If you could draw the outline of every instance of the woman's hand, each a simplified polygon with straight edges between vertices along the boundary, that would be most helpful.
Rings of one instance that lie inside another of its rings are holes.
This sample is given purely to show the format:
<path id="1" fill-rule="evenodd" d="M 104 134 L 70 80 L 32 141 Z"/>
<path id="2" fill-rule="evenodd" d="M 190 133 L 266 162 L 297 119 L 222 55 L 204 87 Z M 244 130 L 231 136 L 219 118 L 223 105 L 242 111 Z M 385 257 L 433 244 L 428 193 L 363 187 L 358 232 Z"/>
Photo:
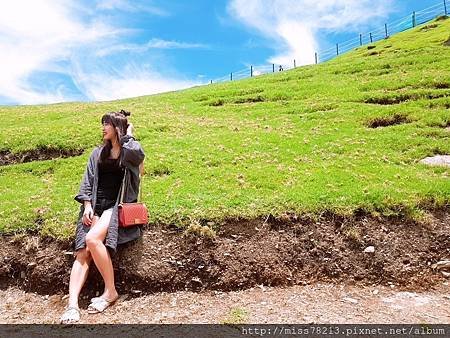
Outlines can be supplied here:
<path id="1" fill-rule="evenodd" d="M 93 211 L 92 206 L 90 203 L 86 203 L 83 214 L 82 221 L 84 225 L 91 226 L 92 224 L 93 216 L 94 212 Z"/>
<path id="2" fill-rule="evenodd" d="M 133 124 L 131 123 L 129 123 L 127 129 L 127 135 L 133 136 L 134 128 Z"/>

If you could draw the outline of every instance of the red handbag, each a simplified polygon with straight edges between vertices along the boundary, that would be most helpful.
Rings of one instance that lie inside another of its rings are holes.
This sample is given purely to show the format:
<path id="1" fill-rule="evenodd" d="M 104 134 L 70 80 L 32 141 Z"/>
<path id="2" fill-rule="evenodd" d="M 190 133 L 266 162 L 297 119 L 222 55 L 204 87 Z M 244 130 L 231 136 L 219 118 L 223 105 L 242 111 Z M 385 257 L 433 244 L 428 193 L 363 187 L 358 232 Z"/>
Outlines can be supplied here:
<path id="1" fill-rule="evenodd" d="M 123 202 L 125 182 L 127 172 L 125 169 L 124 178 L 122 184 L 121 191 L 121 195 L 118 207 L 119 219 L 119 227 L 127 227 L 144 224 L 147 224 L 148 220 L 148 212 L 147 208 L 144 203 L 138 203 L 140 202 L 132 203 L 125 203 Z M 142 199 L 141 181 L 140 183 L 140 201 Z"/>

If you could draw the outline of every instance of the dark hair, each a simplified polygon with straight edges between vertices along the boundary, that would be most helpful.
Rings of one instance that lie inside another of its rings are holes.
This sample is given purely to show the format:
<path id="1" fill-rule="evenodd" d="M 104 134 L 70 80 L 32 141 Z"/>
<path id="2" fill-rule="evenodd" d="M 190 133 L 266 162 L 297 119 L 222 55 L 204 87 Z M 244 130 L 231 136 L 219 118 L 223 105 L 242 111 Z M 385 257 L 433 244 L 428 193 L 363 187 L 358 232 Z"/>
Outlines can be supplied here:
<path id="1" fill-rule="evenodd" d="M 122 109 L 121 111 L 117 112 L 109 112 L 103 115 L 101 119 L 101 124 L 107 123 L 113 125 L 114 129 L 118 128 L 119 130 L 117 137 L 117 141 L 119 142 L 121 137 L 126 134 L 128 126 L 128 122 L 127 117 L 131 115 L 131 113 Z M 112 144 L 110 140 L 104 141 L 104 146 L 101 153 L 100 158 L 100 162 L 105 161 L 109 157 L 112 148 Z"/>

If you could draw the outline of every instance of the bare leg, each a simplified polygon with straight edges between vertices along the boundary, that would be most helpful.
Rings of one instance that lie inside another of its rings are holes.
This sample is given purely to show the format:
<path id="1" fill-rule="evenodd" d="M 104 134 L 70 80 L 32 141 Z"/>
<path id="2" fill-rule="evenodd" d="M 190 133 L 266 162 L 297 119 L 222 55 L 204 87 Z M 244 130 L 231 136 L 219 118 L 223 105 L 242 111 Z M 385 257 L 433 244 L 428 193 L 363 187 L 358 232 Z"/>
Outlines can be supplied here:
<path id="1" fill-rule="evenodd" d="M 69 300 L 67 309 L 61 317 L 60 322 L 67 324 L 76 322 L 79 320 L 80 316 L 78 301 L 81 290 L 87 278 L 90 264 L 92 260 L 90 252 L 88 248 L 82 248 L 76 252 L 76 257 L 71 270 L 69 285 Z M 94 216 L 92 224 L 94 224 L 100 219 L 96 216 Z M 78 313 L 74 310 L 74 309 L 78 309 Z"/>
<path id="2" fill-rule="evenodd" d="M 88 274 L 89 268 L 90 263 L 92 259 L 89 249 L 83 248 L 78 251 L 76 255 L 76 259 L 74 262 L 71 272 L 69 286 L 69 307 L 74 307 L 78 308 L 78 300 L 80 292 L 86 280 Z"/>
<path id="3" fill-rule="evenodd" d="M 116 299 L 118 295 L 114 283 L 114 272 L 110 255 L 103 242 L 105 238 L 112 213 L 112 209 L 108 209 L 103 212 L 102 215 L 98 221 L 90 230 L 86 236 L 86 243 L 94 261 L 94 262 L 102 276 L 105 284 L 105 289 L 102 297 L 105 299 L 110 301 Z"/>

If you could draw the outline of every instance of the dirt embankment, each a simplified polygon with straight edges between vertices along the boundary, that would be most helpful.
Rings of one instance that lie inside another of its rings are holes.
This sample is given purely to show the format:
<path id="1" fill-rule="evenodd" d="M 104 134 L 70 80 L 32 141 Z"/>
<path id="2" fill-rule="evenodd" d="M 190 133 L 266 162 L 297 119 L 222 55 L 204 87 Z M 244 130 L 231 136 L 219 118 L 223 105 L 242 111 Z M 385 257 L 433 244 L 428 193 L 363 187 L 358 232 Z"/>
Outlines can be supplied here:
<path id="1" fill-rule="evenodd" d="M 48 160 L 58 158 L 63 158 L 79 156 L 85 151 L 82 149 L 63 149 L 57 148 L 39 147 L 39 148 L 32 150 L 22 152 L 18 153 L 12 153 L 8 150 L 0 150 L 0 166 L 13 165 L 11 164 L 23 163 Z"/>
<path id="2" fill-rule="evenodd" d="M 214 238 L 186 234 L 176 229 L 159 226 L 149 226 L 140 240 L 122 247 L 113 259 L 116 272 L 116 283 L 120 293 L 139 294 L 158 291 L 197 290 L 221 290 L 225 291 L 243 289 L 257 285 L 280 286 L 308 284 L 319 281 L 336 282 L 353 280 L 368 284 L 394 284 L 407 289 L 426 289 L 445 278 L 431 268 L 431 264 L 450 257 L 450 210 L 432 213 L 427 222 L 419 223 L 398 218 L 375 219 L 368 216 L 344 218 L 328 214 L 318 220 L 293 218 L 227 222 Z M 0 236 L 0 287 L 19 286 L 25 290 L 49 294 L 67 291 L 70 271 L 73 260 L 71 244 L 29 235 L 22 238 Z M 86 290 L 90 294 L 102 289 L 101 278 L 96 268 L 91 268 Z"/>

